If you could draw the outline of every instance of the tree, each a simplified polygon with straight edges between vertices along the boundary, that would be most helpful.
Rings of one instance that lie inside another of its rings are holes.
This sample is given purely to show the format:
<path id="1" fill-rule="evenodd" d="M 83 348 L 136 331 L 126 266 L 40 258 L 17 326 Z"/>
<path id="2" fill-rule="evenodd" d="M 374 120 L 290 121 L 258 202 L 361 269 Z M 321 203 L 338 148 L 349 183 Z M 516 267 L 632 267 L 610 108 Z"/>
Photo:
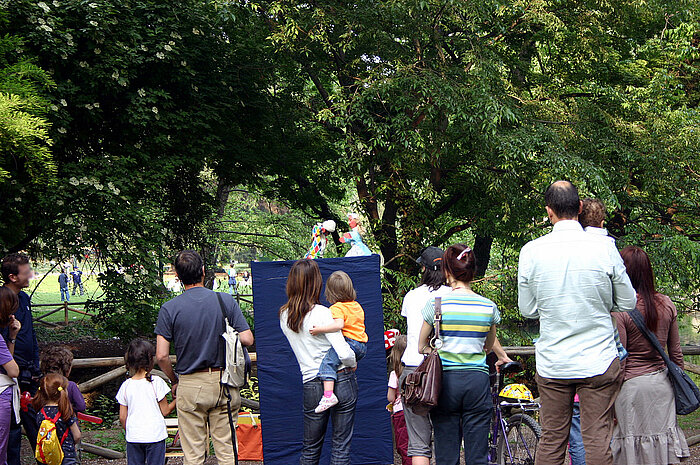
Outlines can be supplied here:
<path id="1" fill-rule="evenodd" d="M 682 254 L 697 253 L 697 185 L 678 173 L 678 161 L 696 171 L 697 113 L 688 107 L 697 77 L 697 5 L 683 1 L 661 4 L 566 2 L 483 2 L 403 1 L 385 2 L 255 2 L 248 5 L 268 22 L 271 44 L 285 73 L 280 85 L 311 86 L 311 92 L 297 94 L 297 101 L 310 111 L 307 123 L 334 141 L 339 157 L 335 171 L 350 177 L 360 205 L 389 268 L 408 270 L 412 263 L 402 257 L 415 256 L 421 246 L 447 244 L 465 230 L 472 233 L 482 275 L 487 267 L 493 239 L 515 248 L 544 231 L 542 194 L 549 183 L 562 177 L 576 182 L 583 194 L 601 197 L 614 209 L 613 232 L 632 243 L 652 238 L 643 228 L 662 229 L 661 236 L 683 241 Z M 665 143 L 680 128 L 687 148 L 671 153 Z M 683 233 L 661 218 L 669 208 L 674 211 L 674 220 Z M 661 113 L 651 102 L 661 99 L 671 106 Z M 314 166 L 304 171 L 307 182 L 315 183 Z M 697 268 L 690 266 L 683 269 L 697 281 Z M 652 178 L 641 189 L 635 185 L 641 179 Z M 642 99 L 644 113 L 633 106 Z"/>
<path id="2" fill-rule="evenodd" d="M 50 151 L 52 140 L 49 134 L 50 125 L 46 118 L 48 103 L 45 97 L 45 91 L 53 85 L 50 76 L 22 53 L 25 41 L 19 36 L 8 34 L 8 21 L 6 12 L 0 10 L 0 198 L 4 199 L 3 220 L 0 226 L 0 249 L 4 238 L 23 235 L 20 219 L 28 208 L 35 210 L 42 207 L 33 203 L 36 199 L 34 192 L 38 190 L 50 189 L 55 185 L 56 167 Z"/>
<path id="3" fill-rule="evenodd" d="M 162 281 L 162 266 L 176 250 L 194 247 L 210 257 L 210 220 L 228 187 L 243 181 L 256 183 L 261 159 L 270 159 L 259 139 L 269 131 L 269 122 L 276 117 L 268 100 L 265 58 L 259 51 L 262 31 L 244 9 L 191 0 L 172 2 L 111 0 L 44 2 L 17 0 L 2 5 L 10 20 L 6 30 L 26 38 L 21 53 L 47 71 L 56 86 L 41 89 L 47 102 L 56 187 L 30 190 L 30 180 L 24 179 L 14 188 L 27 190 L 33 195 L 0 207 L 3 218 L 12 208 L 23 213 L 12 218 L 13 230 L 0 237 L 0 247 L 6 251 L 26 249 L 48 257 L 82 256 L 86 248 L 97 252 L 109 270 L 101 276 L 108 301 L 117 302 L 105 310 L 105 319 L 132 328 L 150 329 L 158 302 L 165 296 Z"/>

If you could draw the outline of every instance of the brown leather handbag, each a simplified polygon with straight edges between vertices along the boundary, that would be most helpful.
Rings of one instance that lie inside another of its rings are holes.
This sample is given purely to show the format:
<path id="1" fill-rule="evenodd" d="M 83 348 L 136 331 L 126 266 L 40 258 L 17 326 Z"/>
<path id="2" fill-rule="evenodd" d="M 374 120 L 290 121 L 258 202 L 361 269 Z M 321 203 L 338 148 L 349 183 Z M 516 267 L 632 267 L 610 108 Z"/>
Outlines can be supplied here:
<path id="1" fill-rule="evenodd" d="M 441 297 L 435 297 L 435 310 L 434 323 L 435 335 L 430 344 L 433 350 L 416 369 L 416 370 L 405 377 L 402 387 L 402 400 L 404 404 L 409 406 L 414 413 L 421 415 L 427 415 L 431 409 L 435 407 L 438 403 L 442 384 L 442 366 L 438 351 L 442 344 L 440 337 L 441 309 Z"/>

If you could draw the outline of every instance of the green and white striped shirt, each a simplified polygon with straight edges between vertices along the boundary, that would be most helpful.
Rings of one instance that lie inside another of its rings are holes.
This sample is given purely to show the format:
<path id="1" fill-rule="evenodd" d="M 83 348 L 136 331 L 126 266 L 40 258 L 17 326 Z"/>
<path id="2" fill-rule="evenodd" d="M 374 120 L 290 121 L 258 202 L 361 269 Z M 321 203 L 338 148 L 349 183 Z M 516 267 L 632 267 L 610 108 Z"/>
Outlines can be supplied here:
<path id="1" fill-rule="evenodd" d="M 477 294 L 461 292 L 457 289 L 442 297 L 442 320 L 440 331 L 443 347 L 438 351 L 444 370 L 476 370 L 488 372 L 484 343 L 492 325 L 500 323 L 500 314 L 495 303 L 488 299 Z M 434 297 L 426 305 L 423 310 L 423 316 L 425 321 L 430 324 L 434 324 Z"/>

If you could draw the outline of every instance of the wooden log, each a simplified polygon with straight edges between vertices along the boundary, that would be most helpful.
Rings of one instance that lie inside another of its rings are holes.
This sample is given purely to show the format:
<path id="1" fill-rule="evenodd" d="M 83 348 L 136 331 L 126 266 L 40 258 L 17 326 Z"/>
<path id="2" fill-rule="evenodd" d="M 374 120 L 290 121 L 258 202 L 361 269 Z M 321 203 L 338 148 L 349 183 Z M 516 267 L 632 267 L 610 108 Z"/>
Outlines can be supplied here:
<path id="1" fill-rule="evenodd" d="M 508 355 L 518 355 L 527 356 L 535 354 L 535 350 L 534 346 L 504 346 L 503 348 Z"/>
<path id="2" fill-rule="evenodd" d="M 72 365 L 73 368 L 88 368 L 111 367 L 119 366 L 124 364 L 124 357 L 104 357 L 100 358 L 94 358 L 74 359 Z M 176 357 L 173 354 L 170 358 L 173 363 L 176 361 Z"/>
<path id="3" fill-rule="evenodd" d="M 49 316 L 62 310 L 63 310 L 63 307 L 58 307 L 60 308 L 57 308 L 41 315 L 35 318 L 34 319 L 35 323 L 37 321 L 40 321 Z"/>
<path id="4" fill-rule="evenodd" d="M 109 459 L 122 459 L 126 457 L 124 453 L 102 447 L 95 445 L 90 443 L 82 442 L 80 446 L 82 449 L 82 451 L 97 455 Z"/>
<path id="5" fill-rule="evenodd" d="M 170 381 L 167 375 L 163 372 L 160 370 L 154 369 L 151 371 L 151 375 L 154 376 L 158 376 L 169 384 L 170 384 Z"/>
<path id="6" fill-rule="evenodd" d="M 687 439 L 688 446 L 692 447 L 693 446 L 699 443 L 700 443 L 700 435 L 696 435 Z"/>
<path id="7" fill-rule="evenodd" d="M 73 368 L 87 368 L 110 367 L 120 366 L 124 364 L 124 357 L 104 357 L 102 358 L 92 358 L 74 359 L 72 365 Z M 257 354 L 254 352 L 249 354 L 250 358 L 253 363 L 257 362 Z M 169 357 L 174 364 L 176 361 L 176 356 L 172 355 Z"/>
<path id="8" fill-rule="evenodd" d="M 687 361 L 684 361 L 684 370 L 688 372 L 700 375 L 700 366 Z"/>
<path id="9" fill-rule="evenodd" d="M 535 351 L 535 346 L 503 346 L 504 350 L 510 355 L 524 355 L 522 356 L 534 355 Z M 684 355 L 700 355 L 700 345 L 684 345 L 686 346 L 681 346 L 681 350 Z"/>
<path id="10" fill-rule="evenodd" d="M 92 379 L 78 385 L 79 390 L 82 392 L 88 392 L 92 390 L 101 385 L 123 376 L 126 374 L 127 370 L 125 366 L 121 366 L 108 372 L 98 376 Z"/>
<path id="11" fill-rule="evenodd" d="M 681 346 L 682 353 L 685 355 L 700 355 L 700 345 L 688 345 L 684 346 Z"/>

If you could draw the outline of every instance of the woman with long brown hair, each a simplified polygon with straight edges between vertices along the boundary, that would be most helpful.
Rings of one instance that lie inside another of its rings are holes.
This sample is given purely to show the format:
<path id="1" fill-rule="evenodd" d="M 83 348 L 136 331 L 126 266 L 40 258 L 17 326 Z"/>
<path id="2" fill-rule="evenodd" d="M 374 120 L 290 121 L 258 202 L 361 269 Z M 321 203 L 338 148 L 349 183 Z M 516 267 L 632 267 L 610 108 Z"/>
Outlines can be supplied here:
<path id="1" fill-rule="evenodd" d="M 14 378 L 19 377 L 19 368 L 13 357 L 16 337 L 21 327 L 20 322 L 14 318 L 14 312 L 18 309 L 19 301 L 17 295 L 9 287 L 4 286 L 0 288 L 0 327 L 9 327 L 9 334 L 10 340 L 7 342 L 0 336 L 0 464 L 7 462 L 7 449 L 13 408 L 18 419 L 19 411 L 19 388 Z"/>
<path id="2" fill-rule="evenodd" d="M 291 268 L 286 285 L 288 301 L 280 308 L 279 315 L 281 328 L 289 343 L 300 367 L 303 385 L 304 432 L 301 465 L 318 465 L 329 416 L 332 420 L 334 430 L 331 455 L 331 464 L 345 465 L 350 463 L 350 445 L 353 431 L 355 407 L 357 400 L 357 381 L 354 369 L 356 365 L 355 356 L 340 331 L 313 336 L 309 331 L 315 326 L 326 326 L 334 323 L 330 309 L 320 304 L 320 295 L 322 288 L 322 278 L 318 265 L 314 260 L 303 259 L 296 262 Z M 332 346 L 343 364 L 338 371 L 334 391 L 339 402 L 333 407 L 320 413 L 314 412 L 323 393 L 323 384 L 318 374 L 321 363 Z"/>
<path id="3" fill-rule="evenodd" d="M 677 426 L 674 395 L 664 361 L 626 313 L 615 313 L 622 344 L 627 348 L 628 356 L 622 364 L 625 379 L 615 404 L 615 412 L 617 420 L 611 446 L 615 465 L 651 464 L 662 465 L 680 463 L 681 459 L 689 456 L 689 449 L 682 430 Z M 630 280 L 637 293 L 637 308 L 644 317 L 645 324 L 658 340 L 662 347 L 666 346 L 671 360 L 683 368 L 683 356 L 681 352 L 676 308 L 668 296 L 656 292 L 652 267 L 648 256 L 641 248 L 629 246 L 623 249 L 621 253 Z"/>

